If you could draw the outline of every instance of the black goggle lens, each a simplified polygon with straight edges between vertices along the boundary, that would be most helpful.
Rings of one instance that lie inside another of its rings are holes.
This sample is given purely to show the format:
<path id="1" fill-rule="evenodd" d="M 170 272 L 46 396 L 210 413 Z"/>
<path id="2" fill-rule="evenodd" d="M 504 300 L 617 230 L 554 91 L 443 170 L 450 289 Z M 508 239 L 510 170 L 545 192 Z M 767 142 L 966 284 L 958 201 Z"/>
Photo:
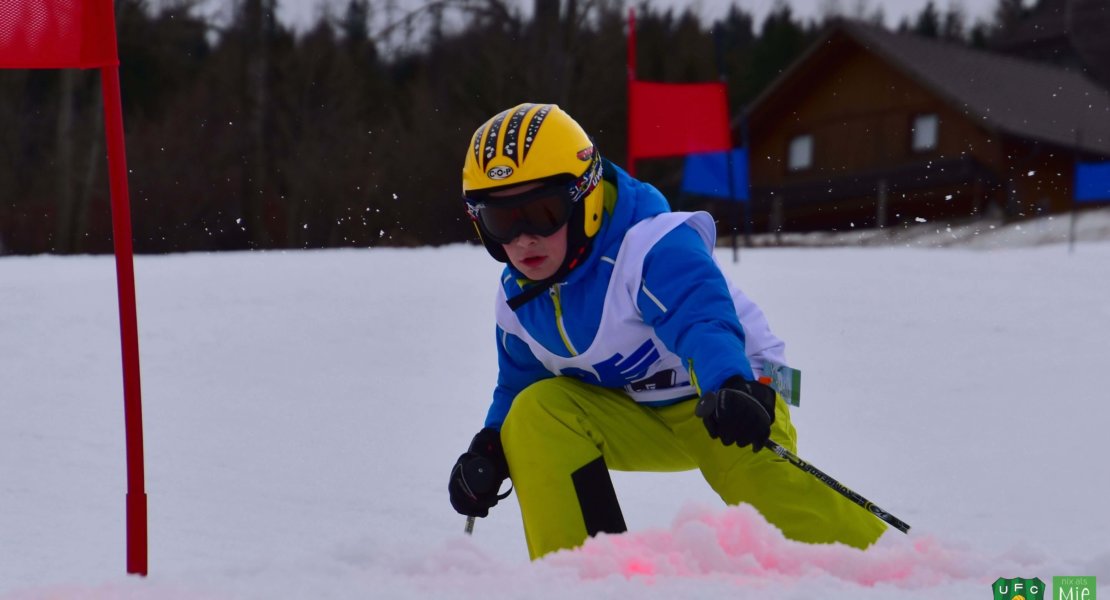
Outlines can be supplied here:
<path id="1" fill-rule="evenodd" d="M 526 233 L 546 237 L 558 231 L 569 220 L 571 203 L 564 187 L 543 189 L 527 193 L 527 197 L 520 200 L 506 197 L 504 205 L 491 202 L 484 203 L 477 209 L 478 218 L 484 231 L 496 242 L 505 244 L 510 242 L 522 233 Z"/>

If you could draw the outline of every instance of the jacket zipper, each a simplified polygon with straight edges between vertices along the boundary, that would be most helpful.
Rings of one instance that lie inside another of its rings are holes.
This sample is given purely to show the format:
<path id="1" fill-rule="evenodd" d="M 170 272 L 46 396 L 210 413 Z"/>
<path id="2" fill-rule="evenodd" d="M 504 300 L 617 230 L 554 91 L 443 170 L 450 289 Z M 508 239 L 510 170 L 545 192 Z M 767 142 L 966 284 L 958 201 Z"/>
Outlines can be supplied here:
<path id="1" fill-rule="evenodd" d="M 550 291 L 550 295 L 553 301 L 557 328 L 564 344 L 572 356 L 577 356 L 578 353 L 572 344 L 566 331 L 560 296 L 560 284 L 554 284 Z"/>

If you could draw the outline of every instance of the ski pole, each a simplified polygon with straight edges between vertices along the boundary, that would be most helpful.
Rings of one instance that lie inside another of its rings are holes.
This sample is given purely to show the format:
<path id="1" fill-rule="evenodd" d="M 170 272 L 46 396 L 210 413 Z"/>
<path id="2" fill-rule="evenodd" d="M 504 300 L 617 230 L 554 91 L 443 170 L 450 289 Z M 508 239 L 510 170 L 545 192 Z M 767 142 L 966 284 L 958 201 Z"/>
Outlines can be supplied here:
<path id="1" fill-rule="evenodd" d="M 812 475 L 826 485 L 858 505 L 870 512 L 878 518 L 904 533 L 908 533 L 911 526 L 889 513 L 811 464 L 803 460 L 775 442 L 768 440 L 765 447 L 803 471 Z"/>
<path id="2" fill-rule="evenodd" d="M 465 469 L 461 475 L 464 485 L 468 491 L 473 487 L 477 487 L 484 494 L 489 492 L 488 487 L 498 484 L 488 474 L 492 472 L 492 468 L 484 458 L 479 461 L 473 461 L 477 464 L 468 478 Z M 476 519 L 474 516 L 468 516 L 464 530 L 465 534 L 472 535 Z M 494 504 L 508 496 L 512 489 L 511 486 L 509 491 L 496 496 L 497 500 L 492 503 Z M 492 491 L 496 494 L 497 489 L 493 487 Z M 469 481 L 473 479 L 473 485 Z"/>

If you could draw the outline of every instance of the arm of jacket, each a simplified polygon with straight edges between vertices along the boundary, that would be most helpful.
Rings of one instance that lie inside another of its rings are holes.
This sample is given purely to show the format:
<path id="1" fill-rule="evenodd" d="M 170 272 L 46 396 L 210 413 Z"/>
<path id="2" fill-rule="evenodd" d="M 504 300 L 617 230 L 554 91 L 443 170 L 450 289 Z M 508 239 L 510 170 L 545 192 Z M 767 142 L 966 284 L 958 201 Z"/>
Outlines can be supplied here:
<path id="1" fill-rule="evenodd" d="M 645 322 L 653 327 L 656 334 L 667 347 L 685 361 L 696 379 L 699 391 L 715 390 L 730 376 L 739 375 L 750 381 L 755 378 L 745 350 L 745 332 L 739 320 L 727 282 L 699 234 L 684 223 L 667 234 L 649 252 L 644 261 L 643 284 L 638 292 L 637 303 Z"/>
<path id="2" fill-rule="evenodd" d="M 497 385 L 493 394 L 493 400 L 486 415 L 485 426 L 500 430 L 515 397 L 524 389 L 533 383 L 553 376 L 534 355 L 526 343 L 518 337 L 507 333 L 500 327 L 496 327 L 499 372 Z"/>

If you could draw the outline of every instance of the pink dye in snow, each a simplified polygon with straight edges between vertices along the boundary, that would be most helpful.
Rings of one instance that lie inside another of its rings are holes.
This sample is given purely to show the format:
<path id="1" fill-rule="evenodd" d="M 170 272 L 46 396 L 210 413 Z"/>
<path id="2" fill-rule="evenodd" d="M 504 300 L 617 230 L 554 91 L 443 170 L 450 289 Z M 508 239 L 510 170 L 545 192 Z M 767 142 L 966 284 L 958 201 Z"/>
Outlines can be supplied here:
<path id="1" fill-rule="evenodd" d="M 866 552 L 839 544 L 806 544 L 786 539 L 778 529 L 768 523 L 751 506 L 738 506 L 720 510 L 692 507 L 681 511 L 670 530 L 631 532 L 616 536 L 602 535 L 589 540 L 580 548 L 551 555 L 543 561 L 555 566 L 576 569 L 584 579 L 604 578 L 618 573 L 628 577 L 683 576 L 722 576 L 747 581 L 831 577 L 863 586 L 886 584 L 901 588 L 926 588 L 959 581 L 984 581 L 998 571 L 998 559 L 988 560 L 946 547 L 931 537 L 888 533 Z"/>

